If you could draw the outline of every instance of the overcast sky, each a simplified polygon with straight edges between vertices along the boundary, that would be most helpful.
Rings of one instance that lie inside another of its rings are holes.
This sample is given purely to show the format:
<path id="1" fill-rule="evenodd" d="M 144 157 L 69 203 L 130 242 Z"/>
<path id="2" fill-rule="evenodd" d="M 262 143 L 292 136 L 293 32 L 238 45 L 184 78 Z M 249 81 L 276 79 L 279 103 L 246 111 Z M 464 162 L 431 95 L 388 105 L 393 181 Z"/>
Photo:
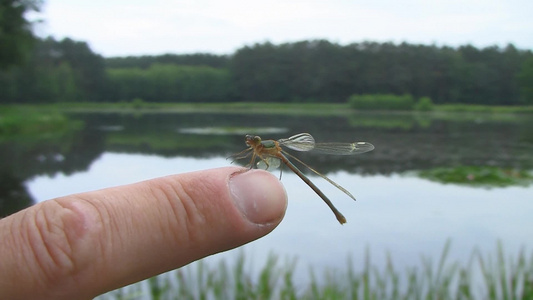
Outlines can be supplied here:
<path id="1" fill-rule="evenodd" d="M 189 53 L 204 52 L 218 54 L 229 54 L 246 45 L 268 41 L 276 44 L 311 39 L 323 39 L 342 44 L 365 41 L 390 42 L 402 42 L 456 46 L 467 44 L 482 47 L 495 45 L 504 46 L 510 43 L 521 49 L 533 49 L 533 0 L 409 0 L 405 1 L 393 0 L 353 1 L 343 0 L 224 0 L 66 0 L 46 0 L 39 17 L 44 21 L 36 30 L 41 37 L 51 35 L 58 39 L 65 37 L 88 42 L 94 52 L 107 56 L 144 55 L 156 55 L 166 53 Z"/>

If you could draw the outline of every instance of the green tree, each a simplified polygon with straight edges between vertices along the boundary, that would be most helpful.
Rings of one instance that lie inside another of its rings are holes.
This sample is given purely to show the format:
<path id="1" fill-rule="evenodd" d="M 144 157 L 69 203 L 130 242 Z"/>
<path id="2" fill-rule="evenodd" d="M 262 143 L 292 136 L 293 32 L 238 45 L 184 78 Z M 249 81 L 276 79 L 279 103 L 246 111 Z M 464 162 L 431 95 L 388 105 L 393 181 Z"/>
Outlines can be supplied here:
<path id="1" fill-rule="evenodd" d="M 521 70 L 517 77 L 519 82 L 522 95 L 523 99 L 529 104 L 533 104 L 533 56 L 529 55 L 531 56 L 522 64 Z"/>
<path id="2" fill-rule="evenodd" d="M 86 42 L 76 41 L 66 38 L 58 42 L 52 41 L 52 48 L 48 49 L 52 52 L 46 54 L 50 57 L 54 57 L 55 65 L 58 66 L 62 62 L 68 62 L 74 71 L 76 83 L 81 91 L 79 100 L 96 101 L 102 101 L 102 94 L 106 81 L 105 62 L 102 56 L 93 52 Z"/>
<path id="3" fill-rule="evenodd" d="M 231 87 L 230 76 L 228 70 L 222 69 L 218 69 L 206 66 L 183 66 L 171 64 L 161 64 L 157 63 L 152 65 L 147 69 L 133 68 L 113 68 L 107 70 L 109 82 L 108 83 L 108 93 L 109 99 L 116 101 L 129 101 L 133 99 L 138 98 L 151 102 L 216 102 L 229 101 L 231 94 Z"/>
<path id="4" fill-rule="evenodd" d="M 0 89 L 0 102 L 35 103 L 46 102 L 81 101 L 97 101 L 102 99 L 106 80 L 106 76 L 103 58 L 92 52 L 86 43 L 65 39 L 61 41 L 57 41 L 52 38 L 37 40 L 28 63 L 23 66 L 17 66 L 4 71 L 0 71 L 0 86 L 7 86 Z"/>
<path id="5" fill-rule="evenodd" d="M 500 104 L 512 105 L 520 103 L 519 89 L 516 77 L 525 58 L 531 55 L 531 51 L 521 51 L 510 45 L 502 49 L 495 46 L 481 49 L 468 45 L 457 48 L 420 45 L 366 42 L 342 46 L 322 40 L 316 40 L 276 45 L 269 43 L 259 44 L 239 49 L 232 57 L 229 65 L 235 89 L 240 99 L 246 101 L 307 101 L 338 102 L 345 101 L 352 94 L 410 94 L 417 98 L 428 96 L 437 103 L 459 103 Z"/>
<path id="6" fill-rule="evenodd" d="M 5 69 L 14 65 L 20 64 L 26 60 L 31 52 L 34 40 L 31 26 L 31 22 L 25 19 L 24 14 L 29 11 L 38 11 L 42 4 L 42 0 L 1 0 L 0 5 L 0 69 Z"/>

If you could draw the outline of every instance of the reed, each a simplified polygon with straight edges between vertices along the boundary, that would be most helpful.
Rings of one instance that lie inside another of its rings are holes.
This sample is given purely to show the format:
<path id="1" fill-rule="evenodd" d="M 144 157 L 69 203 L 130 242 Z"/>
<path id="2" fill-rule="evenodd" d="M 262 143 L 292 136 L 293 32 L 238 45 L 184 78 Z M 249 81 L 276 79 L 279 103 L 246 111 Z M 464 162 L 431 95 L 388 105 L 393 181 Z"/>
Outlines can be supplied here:
<path id="1" fill-rule="evenodd" d="M 466 264 L 450 261 L 449 256 L 451 243 L 447 241 L 436 264 L 429 257 L 422 257 L 420 265 L 401 270 L 395 268 L 392 259 L 388 256 L 385 269 L 380 269 L 371 263 L 371 253 L 367 250 L 362 270 L 355 270 L 353 261 L 349 258 L 346 270 L 328 269 L 319 274 L 311 267 L 309 273 L 309 283 L 295 284 L 296 259 L 290 259 L 281 265 L 278 255 L 271 254 L 259 272 L 252 272 L 244 253 L 240 254 L 231 268 L 225 260 L 216 265 L 209 266 L 202 261 L 195 264 L 146 281 L 150 287 L 151 294 L 142 293 L 141 283 L 117 290 L 98 297 L 99 300 L 108 299 L 318 299 L 352 299 L 356 300 L 387 299 L 533 299 L 533 255 L 520 251 L 516 257 L 506 255 L 502 244 L 498 243 L 495 254 L 484 254 L 476 250 L 472 251 L 470 259 Z"/>

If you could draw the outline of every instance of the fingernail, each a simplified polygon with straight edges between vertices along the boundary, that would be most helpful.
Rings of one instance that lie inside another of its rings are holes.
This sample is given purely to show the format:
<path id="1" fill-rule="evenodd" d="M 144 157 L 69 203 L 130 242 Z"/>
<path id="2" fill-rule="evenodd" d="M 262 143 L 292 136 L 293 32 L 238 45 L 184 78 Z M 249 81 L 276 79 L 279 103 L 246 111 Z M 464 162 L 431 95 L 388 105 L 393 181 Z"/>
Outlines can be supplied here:
<path id="1" fill-rule="evenodd" d="M 265 224 L 279 221 L 284 215 L 287 205 L 287 198 L 285 190 L 283 186 L 276 177 L 265 171 L 252 170 L 241 173 L 238 173 L 230 178 L 229 183 L 230 191 L 237 206 L 245 217 L 251 222 L 257 224 Z"/>

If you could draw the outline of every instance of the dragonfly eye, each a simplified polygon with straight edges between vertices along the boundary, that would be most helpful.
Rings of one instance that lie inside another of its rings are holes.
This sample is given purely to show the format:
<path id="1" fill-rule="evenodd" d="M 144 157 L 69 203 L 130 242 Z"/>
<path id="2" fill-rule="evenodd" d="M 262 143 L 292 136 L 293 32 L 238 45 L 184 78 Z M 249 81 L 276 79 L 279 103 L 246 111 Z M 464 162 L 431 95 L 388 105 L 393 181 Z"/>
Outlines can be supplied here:
<path id="1" fill-rule="evenodd" d="M 249 145 L 261 143 L 261 138 L 259 136 L 247 135 L 245 137 L 245 141 L 247 145 Z"/>

